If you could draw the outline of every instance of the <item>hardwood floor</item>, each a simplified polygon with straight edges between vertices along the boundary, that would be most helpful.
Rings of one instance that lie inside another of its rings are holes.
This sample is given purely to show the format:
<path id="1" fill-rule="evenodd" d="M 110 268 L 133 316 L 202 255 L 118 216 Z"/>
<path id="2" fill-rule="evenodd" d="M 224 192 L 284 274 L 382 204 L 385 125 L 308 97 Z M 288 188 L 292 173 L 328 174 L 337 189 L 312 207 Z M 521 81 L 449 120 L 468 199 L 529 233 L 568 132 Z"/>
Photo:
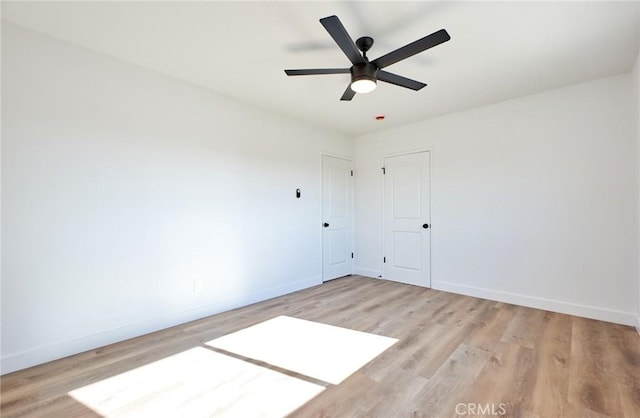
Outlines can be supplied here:
<path id="1" fill-rule="evenodd" d="M 292 417 L 335 417 L 358 416 L 395 417 L 507 416 L 512 417 L 640 417 L 640 336 L 630 327 L 500 303 L 385 281 L 354 276 L 340 279 L 309 289 L 256 304 L 7 375 L 1 378 L 1 412 L 3 417 L 95 417 L 100 415 L 70 395 L 74 390 L 196 347 L 204 348 L 207 341 L 280 315 L 284 315 L 395 338 L 399 341 L 338 385 L 325 384 L 322 392 L 293 412 Z M 172 397 L 170 390 L 163 396 Z"/>

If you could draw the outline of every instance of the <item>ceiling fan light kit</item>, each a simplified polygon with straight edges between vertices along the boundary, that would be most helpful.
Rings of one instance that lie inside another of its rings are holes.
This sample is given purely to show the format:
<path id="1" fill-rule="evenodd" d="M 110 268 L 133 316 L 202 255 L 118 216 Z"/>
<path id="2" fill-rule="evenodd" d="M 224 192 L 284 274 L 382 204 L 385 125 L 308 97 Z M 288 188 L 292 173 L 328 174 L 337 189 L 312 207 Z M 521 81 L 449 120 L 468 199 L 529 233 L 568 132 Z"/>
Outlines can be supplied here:
<path id="1" fill-rule="evenodd" d="M 351 90 L 352 90 L 356 93 L 362 93 L 362 94 L 371 92 L 375 89 L 377 85 L 375 80 L 363 78 L 352 81 L 350 85 Z"/>
<path id="2" fill-rule="evenodd" d="M 376 87 L 378 68 L 374 65 L 368 62 L 364 64 L 359 64 L 352 66 L 350 70 L 351 74 L 351 82 L 350 86 L 353 91 L 357 93 L 368 93 L 374 90 Z"/>
<path id="3" fill-rule="evenodd" d="M 319 20 L 353 65 L 349 68 L 336 68 L 285 70 L 285 73 L 289 76 L 351 73 L 351 81 L 340 100 L 347 101 L 352 100 L 356 93 L 369 93 L 376 88 L 378 80 L 417 91 L 426 86 L 427 84 L 381 70 L 397 62 L 410 57 L 449 40 L 450 36 L 444 29 L 440 30 L 382 56 L 372 61 L 368 59 L 367 52 L 372 46 L 374 42 L 373 38 L 367 36 L 359 38 L 355 44 L 337 16 L 330 16 Z"/>

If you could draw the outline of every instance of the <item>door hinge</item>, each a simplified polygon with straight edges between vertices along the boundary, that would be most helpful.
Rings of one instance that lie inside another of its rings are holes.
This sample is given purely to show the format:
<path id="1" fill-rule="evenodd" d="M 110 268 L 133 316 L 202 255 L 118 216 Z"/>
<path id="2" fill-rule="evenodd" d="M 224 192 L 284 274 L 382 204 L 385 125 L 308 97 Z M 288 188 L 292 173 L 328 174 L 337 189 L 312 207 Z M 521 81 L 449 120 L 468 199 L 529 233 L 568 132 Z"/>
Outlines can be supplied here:
<path id="1" fill-rule="evenodd" d="M 385 167 L 382 167 L 382 172 L 384 176 L 386 174 L 386 170 Z"/>
<path id="2" fill-rule="evenodd" d="M 352 169 L 350 172 L 351 176 L 355 175 L 354 174 L 354 172 Z"/>
<path id="3" fill-rule="evenodd" d="M 386 257 L 383 257 L 383 263 L 386 263 Z"/>
<path id="4" fill-rule="evenodd" d="M 351 256 L 352 260 L 354 258 L 354 254 L 352 251 Z"/>

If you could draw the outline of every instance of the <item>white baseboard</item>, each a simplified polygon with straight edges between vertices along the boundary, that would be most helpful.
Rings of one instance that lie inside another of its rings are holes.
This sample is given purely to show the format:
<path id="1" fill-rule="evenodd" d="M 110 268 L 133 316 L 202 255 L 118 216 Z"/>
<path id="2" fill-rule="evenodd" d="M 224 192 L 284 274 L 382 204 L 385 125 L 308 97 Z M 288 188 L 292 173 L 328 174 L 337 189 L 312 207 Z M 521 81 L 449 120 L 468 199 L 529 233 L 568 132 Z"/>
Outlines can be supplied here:
<path id="1" fill-rule="evenodd" d="M 4 375 L 8 373 L 76 354 L 164 329 L 196 320 L 222 312 L 262 301 L 321 284 L 321 277 L 299 281 L 274 288 L 224 301 L 217 301 L 210 304 L 132 324 L 117 328 L 41 347 L 2 357 L 0 365 L 0 374 Z"/>
<path id="2" fill-rule="evenodd" d="M 636 317 L 636 323 L 635 328 L 638 334 L 640 335 L 640 315 Z"/>
<path id="3" fill-rule="evenodd" d="M 635 314 L 595 307 L 588 306 L 548 299 L 540 298 L 505 292 L 462 285 L 439 281 L 432 281 L 432 288 L 438 290 L 507 303 L 528 307 L 561 313 L 632 326 L 636 325 L 637 319 Z"/>
<path id="4" fill-rule="evenodd" d="M 355 266 L 354 266 L 353 270 L 353 274 L 359 275 L 372 278 L 378 278 L 381 276 L 381 272 L 379 271 L 368 269 L 362 268 Z"/>

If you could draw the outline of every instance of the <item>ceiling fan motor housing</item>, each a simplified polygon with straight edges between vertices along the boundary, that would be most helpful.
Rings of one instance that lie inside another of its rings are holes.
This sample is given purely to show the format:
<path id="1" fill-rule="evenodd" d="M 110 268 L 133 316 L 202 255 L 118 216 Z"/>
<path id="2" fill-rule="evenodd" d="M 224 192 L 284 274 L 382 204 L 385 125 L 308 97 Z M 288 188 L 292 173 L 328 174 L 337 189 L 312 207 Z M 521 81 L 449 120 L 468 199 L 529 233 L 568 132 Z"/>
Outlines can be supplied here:
<path id="1" fill-rule="evenodd" d="M 370 62 L 367 62 L 363 64 L 356 64 L 350 68 L 352 82 L 360 80 L 370 80 L 376 82 L 377 79 L 378 67 Z"/>

